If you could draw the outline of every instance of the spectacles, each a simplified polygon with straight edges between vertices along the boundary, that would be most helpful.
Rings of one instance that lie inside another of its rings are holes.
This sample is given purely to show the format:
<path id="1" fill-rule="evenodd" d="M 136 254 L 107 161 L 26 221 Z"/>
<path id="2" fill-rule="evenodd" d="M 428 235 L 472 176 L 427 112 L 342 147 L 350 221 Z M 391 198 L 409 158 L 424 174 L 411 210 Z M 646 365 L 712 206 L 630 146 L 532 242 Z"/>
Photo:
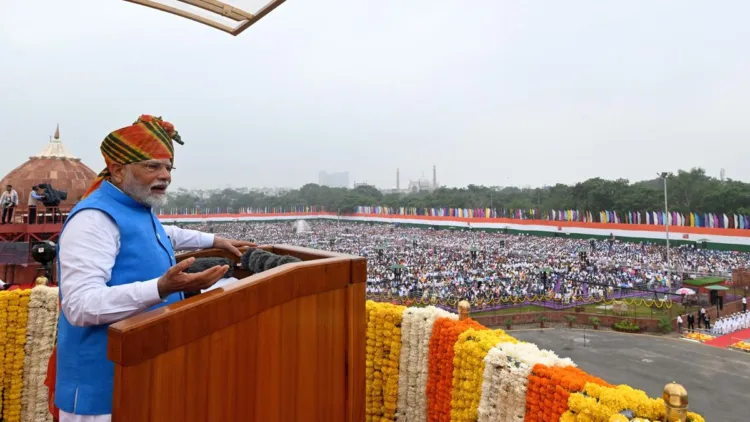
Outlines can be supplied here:
<path id="1" fill-rule="evenodd" d="M 163 167 L 170 173 L 175 170 L 174 166 L 170 164 L 166 164 L 158 162 L 140 162 L 138 163 L 133 163 L 141 166 L 145 168 L 148 172 L 153 173 L 159 172 Z"/>

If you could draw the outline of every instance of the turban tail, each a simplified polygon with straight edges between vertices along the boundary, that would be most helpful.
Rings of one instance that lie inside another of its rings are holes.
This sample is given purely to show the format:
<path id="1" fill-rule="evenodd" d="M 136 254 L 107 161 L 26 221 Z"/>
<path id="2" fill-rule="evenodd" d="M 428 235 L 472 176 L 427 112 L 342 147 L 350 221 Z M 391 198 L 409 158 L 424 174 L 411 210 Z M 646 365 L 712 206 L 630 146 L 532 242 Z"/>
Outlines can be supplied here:
<path id="1" fill-rule="evenodd" d="M 101 144 L 100 149 L 107 165 L 105 169 L 101 171 L 81 199 L 88 196 L 99 187 L 104 180 L 109 180 L 111 176 L 108 168 L 111 163 L 117 163 L 123 165 L 157 159 L 168 159 L 174 161 L 174 150 L 173 141 L 183 145 L 182 140 L 172 124 L 164 121 L 159 117 L 147 115 L 142 115 L 133 125 L 119 129 L 109 134 Z"/>

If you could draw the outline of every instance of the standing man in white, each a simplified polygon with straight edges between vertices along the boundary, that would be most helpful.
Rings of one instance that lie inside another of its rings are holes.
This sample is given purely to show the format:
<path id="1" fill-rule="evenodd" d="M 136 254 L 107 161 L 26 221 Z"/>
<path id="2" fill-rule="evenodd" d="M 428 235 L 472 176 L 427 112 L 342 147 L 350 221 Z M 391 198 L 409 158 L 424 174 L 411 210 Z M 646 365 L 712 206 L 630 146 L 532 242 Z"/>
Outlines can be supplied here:
<path id="1" fill-rule="evenodd" d="M 176 302 L 184 298 L 183 292 L 206 289 L 221 279 L 228 266 L 217 266 L 192 275 L 184 272 L 194 260 L 189 259 L 176 264 L 174 250 L 218 247 L 242 256 L 238 248 L 252 243 L 225 239 L 206 233 L 169 226 L 163 227 L 151 209 L 165 205 L 174 159 L 173 141 L 183 143 L 171 124 L 153 116 L 143 115 L 132 125 L 110 133 L 100 145 L 107 166 L 70 214 L 61 233 L 58 250 L 59 279 L 62 311 L 59 319 L 57 348 L 50 362 L 48 381 L 61 422 L 102 422 L 111 421 L 114 366 L 107 358 L 107 329 L 110 324 L 142 312 Z"/>
<path id="2" fill-rule="evenodd" d="M 18 205 L 19 201 L 17 192 L 13 189 L 11 185 L 6 185 L 6 190 L 0 196 L 0 204 L 2 207 L 2 215 L 1 224 L 13 224 L 14 216 L 14 210 Z"/>

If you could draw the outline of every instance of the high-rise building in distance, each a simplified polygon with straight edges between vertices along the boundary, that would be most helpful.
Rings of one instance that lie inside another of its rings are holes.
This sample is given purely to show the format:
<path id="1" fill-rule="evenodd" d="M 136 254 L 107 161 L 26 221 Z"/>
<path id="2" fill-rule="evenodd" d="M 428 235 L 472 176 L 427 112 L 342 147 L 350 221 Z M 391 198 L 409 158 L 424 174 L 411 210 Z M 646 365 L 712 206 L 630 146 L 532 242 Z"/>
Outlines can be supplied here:
<path id="1" fill-rule="evenodd" d="M 349 187 L 349 172 L 337 172 L 329 173 L 324 171 L 320 171 L 318 184 L 322 186 L 334 187 L 339 188 L 344 188 Z"/>

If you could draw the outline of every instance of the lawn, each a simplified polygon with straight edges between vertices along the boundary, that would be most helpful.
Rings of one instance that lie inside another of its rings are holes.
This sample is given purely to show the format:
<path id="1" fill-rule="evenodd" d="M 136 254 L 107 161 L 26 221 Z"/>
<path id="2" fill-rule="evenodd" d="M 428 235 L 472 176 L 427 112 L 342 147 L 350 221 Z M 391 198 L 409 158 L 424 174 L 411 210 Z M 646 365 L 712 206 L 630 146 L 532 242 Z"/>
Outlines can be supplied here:
<path id="1" fill-rule="evenodd" d="M 645 303 L 637 306 L 633 305 L 628 305 L 628 312 L 621 315 L 622 316 L 626 316 L 642 318 L 660 318 L 665 316 L 670 317 L 670 310 L 665 306 L 659 308 L 646 306 Z M 604 305 L 600 302 L 595 304 L 587 305 L 584 307 L 586 313 L 605 315 L 613 315 L 612 305 Z M 672 311 L 677 312 L 682 310 L 682 306 L 673 302 Z"/>
<path id="2" fill-rule="evenodd" d="M 665 307 L 659 308 L 650 308 L 644 304 L 638 306 L 628 305 L 628 312 L 622 315 L 626 317 L 651 318 L 660 318 L 665 316 L 670 317 L 670 310 Z M 536 305 L 528 305 L 526 306 L 486 311 L 472 312 L 472 316 L 487 316 L 526 313 L 533 313 L 555 311 L 552 309 Z M 611 304 L 604 307 L 603 303 L 594 303 L 596 304 L 584 305 L 585 313 L 604 315 L 612 315 L 613 313 Z M 674 303 L 672 309 L 673 314 L 683 311 L 682 305 Z M 575 308 L 570 308 L 566 311 L 573 313 Z"/>
<path id="3" fill-rule="evenodd" d="M 703 278 L 685 280 L 683 283 L 684 284 L 692 286 L 703 286 L 722 283 L 727 280 L 722 277 L 701 277 Z"/>
<path id="4" fill-rule="evenodd" d="M 516 307 L 497 310 L 483 311 L 475 312 L 471 312 L 472 316 L 483 316 L 504 315 L 508 314 L 529 313 L 533 313 L 550 311 L 550 309 L 541 306 L 535 305 L 528 305 L 526 306 Z"/>

